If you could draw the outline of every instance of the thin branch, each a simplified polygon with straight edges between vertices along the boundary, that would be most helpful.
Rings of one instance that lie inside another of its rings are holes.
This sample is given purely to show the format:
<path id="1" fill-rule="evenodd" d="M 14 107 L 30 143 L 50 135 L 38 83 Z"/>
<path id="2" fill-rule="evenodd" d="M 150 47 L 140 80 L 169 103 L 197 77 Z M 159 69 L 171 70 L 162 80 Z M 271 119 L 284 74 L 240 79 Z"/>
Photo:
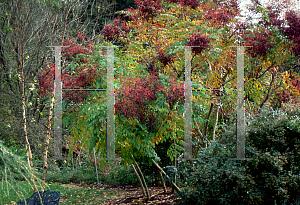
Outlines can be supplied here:
<path id="1" fill-rule="evenodd" d="M 210 117 L 214 104 L 215 103 L 211 103 L 210 109 L 208 114 L 206 118 L 207 121 L 206 121 L 204 125 L 204 129 L 203 136 L 206 136 L 207 133 L 208 121 Z"/>
<path id="2" fill-rule="evenodd" d="M 269 99 L 270 95 L 271 89 L 273 86 L 274 81 L 275 79 L 273 74 L 272 76 L 272 80 L 271 80 L 267 95 L 263 101 L 260 106 L 260 108 L 262 108 L 266 101 Z"/>

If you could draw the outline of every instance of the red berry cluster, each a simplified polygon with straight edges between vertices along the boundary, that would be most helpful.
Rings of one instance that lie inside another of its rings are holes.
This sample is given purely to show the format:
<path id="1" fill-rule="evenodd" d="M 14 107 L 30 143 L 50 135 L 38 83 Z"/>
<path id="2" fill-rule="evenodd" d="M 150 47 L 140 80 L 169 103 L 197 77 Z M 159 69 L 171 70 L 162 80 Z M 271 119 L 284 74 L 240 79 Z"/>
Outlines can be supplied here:
<path id="1" fill-rule="evenodd" d="M 155 120 L 154 115 L 149 109 L 150 108 L 146 105 L 150 102 L 156 99 L 158 93 L 163 91 L 163 87 L 158 81 L 158 77 L 152 74 L 145 78 L 128 78 L 126 81 L 122 82 L 122 85 L 120 89 L 116 91 L 116 102 L 115 106 L 116 112 L 122 114 L 127 118 L 135 118 L 139 119 L 141 123 L 147 124 L 151 121 Z"/>
<path id="2" fill-rule="evenodd" d="M 174 106 L 177 101 L 180 104 L 184 104 L 185 100 L 184 93 L 184 85 L 182 83 L 178 83 L 175 78 L 171 78 L 169 82 L 170 82 L 171 85 L 172 86 L 165 90 L 166 99 L 167 103 L 169 103 L 171 109 L 173 109 Z"/>
<path id="3" fill-rule="evenodd" d="M 115 18 L 113 22 L 113 24 L 107 24 L 103 30 L 103 34 L 106 39 L 110 41 L 112 41 L 117 38 L 118 38 L 122 35 L 125 36 L 129 31 L 130 30 L 128 26 L 127 25 L 125 20 L 120 20 L 120 18 Z M 121 31 L 120 27 L 121 27 L 123 31 L 123 32 L 121 35 Z M 120 21 L 121 23 L 121 24 L 119 28 Z"/>
<path id="4" fill-rule="evenodd" d="M 163 62 L 164 67 L 168 64 L 172 62 L 173 61 L 172 56 L 173 58 L 173 55 L 165 56 L 166 54 L 167 48 L 164 48 L 163 50 L 162 45 L 161 43 L 157 43 L 157 47 L 158 59 L 162 64 Z"/>
<path id="5" fill-rule="evenodd" d="M 227 2 L 219 2 L 215 8 L 213 8 L 209 6 L 204 6 L 205 11 L 205 19 L 209 20 L 213 23 L 217 23 L 223 26 L 227 24 L 231 18 L 235 17 L 239 12 L 238 8 L 238 4 L 236 0 L 232 0 Z"/>
<path id="6" fill-rule="evenodd" d="M 99 77 L 96 73 L 96 69 L 92 68 L 88 69 L 84 66 L 77 76 L 73 76 L 67 73 L 63 72 L 62 71 L 61 79 L 63 83 L 63 89 L 72 89 L 85 88 L 93 83 L 94 80 L 98 77 Z M 53 78 L 55 74 L 55 66 L 53 63 L 49 63 L 47 69 L 42 71 L 39 75 L 39 96 L 42 97 L 46 97 L 53 93 L 54 85 Z M 63 91 L 63 99 L 65 99 L 69 102 L 73 101 L 77 102 L 81 102 L 87 97 L 89 93 L 85 91 Z"/>
<path id="7" fill-rule="evenodd" d="M 194 9 L 198 7 L 199 5 L 199 0 L 168 0 L 168 2 L 178 3 L 182 6 L 188 6 Z"/>
<path id="8" fill-rule="evenodd" d="M 140 16 L 142 16 L 147 19 L 154 16 L 154 14 L 158 12 L 162 7 L 161 2 L 161 0 L 135 0 L 135 3 L 138 7 L 138 12 Z"/>
<path id="9" fill-rule="evenodd" d="M 205 34 L 199 33 L 193 33 L 189 38 L 189 39 L 187 43 L 188 46 L 201 46 L 199 47 L 192 47 L 192 52 L 196 54 L 200 54 L 204 49 L 208 49 L 209 48 L 209 44 L 210 40 L 209 39 Z"/>
<path id="10" fill-rule="evenodd" d="M 265 57 L 267 53 L 273 46 L 270 42 L 269 44 L 268 36 L 271 35 L 267 33 L 265 29 L 260 28 L 259 30 L 253 32 L 245 33 L 243 34 L 243 38 L 245 42 L 246 46 L 254 46 L 248 49 L 247 48 L 247 53 L 248 53 L 253 57 L 257 57 L 258 55 L 264 57 Z"/>
<path id="11" fill-rule="evenodd" d="M 88 45 L 87 46 L 81 45 L 79 45 L 77 41 L 72 38 L 68 38 L 63 42 L 63 46 L 70 46 L 62 48 L 62 53 L 65 58 L 66 56 L 66 60 L 71 60 L 71 57 L 76 58 L 76 55 L 79 54 L 83 54 L 88 55 L 92 53 L 93 52 L 94 42 L 90 41 Z M 86 38 L 79 30 L 76 34 L 78 38 L 82 40 L 85 44 L 86 41 Z M 80 59 L 80 62 L 85 63 L 87 59 L 88 58 L 84 58 Z"/>

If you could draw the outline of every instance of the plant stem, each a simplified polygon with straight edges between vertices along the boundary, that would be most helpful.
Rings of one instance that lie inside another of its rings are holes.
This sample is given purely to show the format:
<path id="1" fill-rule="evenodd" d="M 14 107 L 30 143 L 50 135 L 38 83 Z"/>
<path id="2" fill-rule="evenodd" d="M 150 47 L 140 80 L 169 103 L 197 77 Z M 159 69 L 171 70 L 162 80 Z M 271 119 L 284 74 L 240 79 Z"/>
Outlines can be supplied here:
<path id="1" fill-rule="evenodd" d="M 136 169 L 134 164 L 131 164 L 132 167 L 140 183 L 144 196 L 146 196 L 146 193 L 141 179 Z"/>

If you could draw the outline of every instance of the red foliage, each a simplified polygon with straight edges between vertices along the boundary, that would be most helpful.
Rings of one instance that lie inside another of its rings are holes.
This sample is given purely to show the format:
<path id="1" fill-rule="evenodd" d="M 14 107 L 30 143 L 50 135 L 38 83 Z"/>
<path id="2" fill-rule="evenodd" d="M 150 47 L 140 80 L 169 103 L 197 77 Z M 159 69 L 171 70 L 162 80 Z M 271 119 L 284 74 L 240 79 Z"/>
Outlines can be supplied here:
<path id="1" fill-rule="evenodd" d="M 231 18 L 235 17 L 239 12 L 238 8 L 238 4 L 236 0 L 232 0 L 228 2 L 221 2 L 217 4 L 216 8 L 212 8 L 208 6 L 207 6 L 204 8 L 206 12 L 205 13 L 205 19 L 209 20 L 213 23 L 217 23 L 222 25 L 223 26 L 227 24 Z"/>
<path id="2" fill-rule="evenodd" d="M 270 6 L 269 6 L 266 8 L 270 10 L 271 11 L 267 13 L 267 14 L 270 20 L 269 22 L 266 20 L 259 21 L 258 24 L 260 24 L 266 26 L 276 26 L 281 27 L 283 23 L 283 20 L 280 20 L 279 12 L 278 11 L 274 11 L 272 7 Z"/>
<path id="3" fill-rule="evenodd" d="M 188 6 L 194 9 L 198 7 L 199 5 L 199 0 L 168 0 L 168 2 L 178 3 L 182 6 Z"/>
<path id="4" fill-rule="evenodd" d="M 167 48 L 164 48 L 163 50 L 162 45 L 161 43 L 157 43 L 157 47 L 158 59 L 162 64 L 163 62 L 164 67 L 165 66 L 173 61 L 172 57 L 174 56 L 172 55 L 170 55 L 166 57 L 165 54 L 166 56 L 166 52 Z"/>
<path id="5" fill-rule="evenodd" d="M 185 100 L 184 93 L 184 88 L 182 83 L 178 83 L 174 77 L 170 81 L 171 86 L 165 90 L 159 81 L 158 82 L 159 77 L 155 75 L 155 71 L 148 76 L 149 77 L 143 78 L 129 78 L 122 82 L 121 83 L 120 89 L 116 91 L 116 100 L 115 109 L 117 114 L 123 114 L 126 118 L 130 118 L 132 119 L 137 118 L 141 123 L 146 124 L 150 127 L 152 127 L 155 120 L 155 113 L 149 109 L 149 103 L 157 98 L 157 93 L 165 93 L 166 101 L 169 105 L 172 110 L 176 102 L 183 104 Z"/>
<path id="6" fill-rule="evenodd" d="M 86 88 L 93 83 L 96 78 L 101 76 L 96 74 L 97 65 L 93 67 L 88 68 L 86 64 L 82 64 L 75 70 L 78 74 L 75 76 L 63 71 L 61 75 L 61 79 L 63 83 L 62 89 L 73 89 Z M 52 62 L 47 64 L 47 69 L 43 70 L 39 75 L 39 97 L 47 97 L 53 93 L 54 85 L 55 66 Z M 68 45 L 71 47 L 63 48 L 62 51 L 62 55 L 66 57 L 67 60 L 71 60 L 71 56 L 75 58 L 77 54 L 84 54 L 88 55 L 92 53 L 94 44 L 91 40 L 87 46 L 81 46 L 73 39 L 70 38 L 64 41 L 64 46 Z M 63 91 L 63 99 L 65 99 L 69 102 L 71 101 L 80 102 L 84 100 L 88 96 L 88 92 L 84 91 Z M 84 42 L 86 42 L 86 39 L 82 33 L 77 32 L 77 36 Z M 81 63 L 85 63 L 87 56 L 86 59 L 81 59 Z"/>
<path id="7" fill-rule="evenodd" d="M 293 47 L 293 50 L 296 55 L 299 55 L 300 53 L 300 18 L 295 11 L 289 11 L 287 12 L 285 17 L 287 21 L 288 27 L 282 28 L 281 29 L 282 32 L 287 36 L 289 40 L 293 41 L 295 43 L 295 47 Z"/>
<path id="8" fill-rule="evenodd" d="M 116 91 L 116 102 L 115 107 L 116 111 L 128 118 L 138 118 L 142 123 L 146 123 L 154 120 L 154 116 L 147 107 L 147 103 L 157 98 L 157 93 L 162 91 L 163 87 L 158 81 L 158 77 L 152 74 L 145 78 L 127 78 L 126 82 L 122 82 L 122 85 L 120 89 Z"/>
<path id="9" fill-rule="evenodd" d="M 103 34 L 105 38 L 111 41 L 115 39 L 115 38 L 120 36 L 120 30 L 118 26 L 114 24 L 107 24 L 103 30 Z"/>
<path id="10" fill-rule="evenodd" d="M 122 84 L 119 90 L 116 91 L 116 100 L 115 109 L 117 114 L 123 114 L 126 118 L 137 119 L 142 123 L 148 125 L 151 129 L 154 125 L 155 119 L 155 113 L 149 109 L 149 103 L 157 98 L 157 94 L 163 90 L 163 86 L 158 82 L 158 77 L 153 73 L 147 77 L 143 78 L 128 78 L 120 84 Z"/>
<path id="11" fill-rule="evenodd" d="M 88 69 L 84 69 L 80 68 L 82 69 L 77 76 L 73 76 L 67 73 L 63 72 L 61 76 L 61 79 L 63 83 L 62 89 L 74 89 L 85 88 L 90 85 L 91 85 L 98 75 L 96 75 L 96 69 L 92 68 Z M 39 75 L 39 96 L 43 98 L 49 96 L 52 92 L 53 94 L 54 85 L 54 81 L 53 81 L 55 73 L 55 66 L 53 63 L 49 63 L 47 69 L 42 71 Z M 77 102 L 81 102 L 87 97 L 89 93 L 85 91 L 63 91 L 63 95 L 62 96 L 64 100 L 65 98 L 68 102 L 73 101 Z M 85 66 L 82 68 L 86 68 Z"/>
<path id="12" fill-rule="evenodd" d="M 171 109 L 173 109 L 174 106 L 177 101 L 180 104 L 184 104 L 185 100 L 184 93 L 184 85 L 182 83 L 178 83 L 175 78 L 171 78 L 170 81 L 171 87 L 169 88 L 165 91 L 166 99 L 166 100 L 169 104 Z"/>
<path id="13" fill-rule="evenodd" d="M 162 7 L 161 2 L 161 0 L 135 0 L 135 3 L 138 7 L 139 15 L 142 16 L 147 19 L 154 16 L 154 14 L 158 12 Z"/>
<path id="14" fill-rule="evenodd" d="M 189 37 L 189 41 L 187 43 L 188 46 L 201 46 L 199 47 L 192 47 L 192 52 L 196 54 L 200 54 L 204 49 L 208 49 L 209 48 L 209 44 L 210 40 L 209 39 L 205 34 L 199 33 L 194 33 Z"/>
<path id="15" fill-rule="evenodd" d="M 65 58 L 70 61 L 71 59 L 71 57 L 76 58 L 76 55 L 79 54 L 83 54 L 88 55 L 92 53 L 93 51 L 94 42 L 90 41 L 88 45 L 87 46 L 81 45 L 79 45 L 77 41 L 76 41 L 72 38 L 68 38 L 63 42 L 63 46 L 70 46 L 68 47 L 62 48 L 62 53 Z M 81 39 L 85 44 L 86 40 L 86 39 L 84 35 L 79 30 L 76 34 L 80 40 Z M 87 58 L 79 60 L 83 63 L 85 63 Z"/>
<path id="16" fill-rule="evenodd" d="M 246 46 L 254 46 L 248 49 L 247 48 L 247 52 L 253 57 L 262 56 L 264 57 L 268 53 L 266 52 L 274 46 L 270 43 L 269 44 L 268 36 L 271 35 L 267 33 L 265 29 L 260 29 L 260 30 L 252 32 L 245 34 L 243 34 L 243 38 L 245 42 Z"/>
<path id="17" fill-rule="evenodd" d="M 113 22 L 113 24 L 107 24 L 103 30 L 103 34 L 106 39 L 110 41 L 114 41 L 113 40 L 120 37 L 121 35 L 121 31 L 123 30 L 123 31 L 122 35 L 125 36 L 129 31 L 130 30 L 128 26 L 127 25 L 125 20 L 120 20 L 120 18 L 115 18 Z M 119 28 L 120 21 L 121 23 L 120 27 Z M 122 30 L 121 29 L 122 27 Z"/>
<path id="18" fill-rule="evenodd" d="M 78 37 L 79 38 L 84 42 L 86 42 L 86 37 L 83 35 L 85 34 L 83 34 L 79 31 L 78 30 L 76 34 Z"/>

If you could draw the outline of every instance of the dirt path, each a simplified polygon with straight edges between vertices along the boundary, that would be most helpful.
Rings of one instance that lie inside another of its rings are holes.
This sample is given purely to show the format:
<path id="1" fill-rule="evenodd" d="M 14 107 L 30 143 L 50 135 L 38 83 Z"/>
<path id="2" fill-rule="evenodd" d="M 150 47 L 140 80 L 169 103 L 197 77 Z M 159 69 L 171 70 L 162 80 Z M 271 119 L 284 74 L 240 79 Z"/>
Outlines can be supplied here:
<path id="1" fill-rule="evenodd" d="M 81 186 L 74 184 L 59 184 L 62 186 L 67 188 L 76 189 L 93 189 L 108 190 L 115 191 L 117 194 L 109 198 L 108 196 L 104 203 L 101 204 L 106 205 L 118 204 L 123 205 L 134 205 L 138 204 L 138 200 L 141 200 L 145 205 L 156 204 L 161 204 L 168 205 L 175 204 L 177 199 L 174 194 L 171 193 L 171 187 L 167 187 L 167 193 L 165 194 L 163 190 L 163 187 L 158 186 L 148 187 L 151 196 L 150 200 L 146 201 L 144 197 L 140 186 L 134 185 L 81 185 Z M 63 202 L 67 200 L 68 199 L 61 198 L 59 202 Z"/>

